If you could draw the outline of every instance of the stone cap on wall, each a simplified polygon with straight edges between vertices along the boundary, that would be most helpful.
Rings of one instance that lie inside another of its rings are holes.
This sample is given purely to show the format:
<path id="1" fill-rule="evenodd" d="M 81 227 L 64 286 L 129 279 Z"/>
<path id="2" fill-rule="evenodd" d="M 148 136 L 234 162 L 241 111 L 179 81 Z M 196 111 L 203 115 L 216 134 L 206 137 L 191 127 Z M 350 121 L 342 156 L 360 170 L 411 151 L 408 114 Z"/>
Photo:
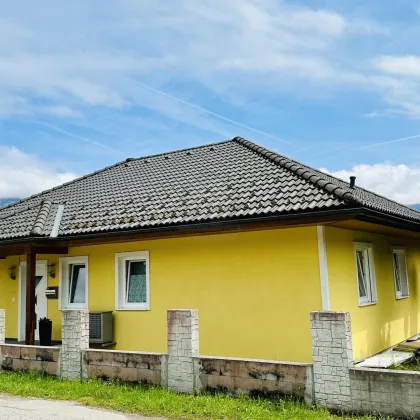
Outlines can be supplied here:
<path id="1" fill-rule="evenodd" d="M 4 343 L 0 343 L 0 347 L 10 347 L 29 348 L 33 348 L 45 350 L 61 350 L 61 346 L 50 346 L 30 345 L 20 344 Z"/>
<path id="2" fill-rule="evenodd" d="M 283 361 L 278 361 L 263 359 L 236 358 L 227 357 L 213 356 L 199 355 L 201 356 L 197 356 L 193 357 L 196 359 L 215 360 L 223 360 L 237 362 L 263 363 L 272 364 L 284 365 L 295 366 L 306 367 L 310 367 L 313 365 L 310 363 L 293 362 Z"/>
<path id="3" fill-rule="evenodd" d="M 310 313 L 310 320 L 313 321 L 343 321 L 349 318 L 350 316 L 351 315 L 347 312 L 333 311 L 328 312 L 322 311 L 314 311 Z"/>
<path id="4" fill-rule="evenodd" d="M 135 351 L 117 350 L 97 349 L 93 348 L 89 348 L 83 351 L 86 352 L 91 352 L 108 354 L 113 353 L 120 353 L 129 354 L 142 355 L 149 356 L 147 355 L 154 356 L 164 356 L 168 354 L 166 353 L 146 352 Z"/>

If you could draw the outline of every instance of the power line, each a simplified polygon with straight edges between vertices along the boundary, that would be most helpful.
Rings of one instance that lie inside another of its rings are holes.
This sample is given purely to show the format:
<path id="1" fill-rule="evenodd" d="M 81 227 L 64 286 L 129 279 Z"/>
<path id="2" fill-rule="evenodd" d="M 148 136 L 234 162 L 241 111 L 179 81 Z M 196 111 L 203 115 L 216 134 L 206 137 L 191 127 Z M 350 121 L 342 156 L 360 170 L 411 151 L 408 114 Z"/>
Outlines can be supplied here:
<path id="1" fill-rule="evenodd" d="M 290 146 L 297 148 L 297 146 L 285 140 L 266 132 L 249 126 L 236 121 L 214 112 L 178 97 L 172 95 L 165 92 L 144 84 L 133 79 L 129 79 L 134 83 L 142 87 L 143 88 L 166 97 L 183 104 L 187 106 L 215 117 L 234 125 L 238 126 L 247 130 L 264 136 L 281 142 Z"/>
<path id="2" fill-rule="evenodd" d="M 420 134 L 418 135 L 410 136 L 396 139 L 382 142 L 372 143 L 367 145 L 335 151 L 331 152 L 327 152 L 313 157 L 313 159 L 326 156 L 329 155 L 329 156 L 334 155 L 355 151 L 362 150 L 379 146 L 387 145 L 390 144 L 400 142 L 407 140 L 418 138 L 420 138 Z"/>
<path id="3" fill-rule="evenodd" d="M 55 126 L 45 122 L 37 120 L 33 120 L 38 124 L 44 126 L 50 129 L 55 131 L 66 135 L 79 140 L 83 141 L 87 143 L 104 149 L 125 156 L 125 154 L 119 150 L 115 149 L 104 144 L 86 137 L 75 134 L 68 131 Z"/>

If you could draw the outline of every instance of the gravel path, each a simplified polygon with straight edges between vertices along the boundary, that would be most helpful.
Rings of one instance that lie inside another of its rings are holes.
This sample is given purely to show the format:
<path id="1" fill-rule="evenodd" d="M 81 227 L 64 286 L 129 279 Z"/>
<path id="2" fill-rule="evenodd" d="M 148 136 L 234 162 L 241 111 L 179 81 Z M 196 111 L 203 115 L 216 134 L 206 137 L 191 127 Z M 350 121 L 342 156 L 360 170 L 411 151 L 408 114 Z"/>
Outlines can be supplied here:
<path id="1" fill-rule="evenodd" d="M 13 397 L 6 395 L 0 395 L 0 420 L 86 420 L 84 419 L 94 420 L 165 420 L 150 417 L 126 415 L 119 413 L 85 407 L 73 402 L 54 401 L 37 399 L 30 399 Z"/>

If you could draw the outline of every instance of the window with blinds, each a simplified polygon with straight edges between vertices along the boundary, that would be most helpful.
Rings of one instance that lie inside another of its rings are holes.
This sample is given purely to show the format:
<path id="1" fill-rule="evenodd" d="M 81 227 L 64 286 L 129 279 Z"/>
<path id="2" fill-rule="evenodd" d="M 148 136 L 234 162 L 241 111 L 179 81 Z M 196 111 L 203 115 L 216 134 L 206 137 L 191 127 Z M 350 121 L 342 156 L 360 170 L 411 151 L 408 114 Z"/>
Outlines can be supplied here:
<path id="1" fill-rule="evenodd" d="M 146 310 L 150 309 L 150 295 L 149 272 L 149 255 L 148 251 L 141 251 L 137 252 L 118 253 L 115 258 L 116 272 L 116 306 L 117 310 Z"/>

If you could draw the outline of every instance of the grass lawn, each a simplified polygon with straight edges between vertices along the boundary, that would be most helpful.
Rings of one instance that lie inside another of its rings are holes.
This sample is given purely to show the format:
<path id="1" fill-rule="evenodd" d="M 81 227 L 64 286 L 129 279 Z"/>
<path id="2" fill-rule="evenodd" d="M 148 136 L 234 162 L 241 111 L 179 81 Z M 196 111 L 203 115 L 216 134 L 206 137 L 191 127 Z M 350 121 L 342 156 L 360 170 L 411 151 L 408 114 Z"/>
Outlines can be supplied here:
<path id="1" fill-rule="evenodd" d="M 415 358 L 413 359 L 408 361 L 400 365 L 395 366 L 395 365 L 390 367 L 390 369 L 395 370 L 415 371 L 420 371 L 420 358 Z"/>
<path id="2" fill-rule="evenodd" d="M 244 397 L 234 399 L 227 396 L 219 395 L 214 396 L 208 395 L 193 396 L 187 395 L 178 395 L 169 391 L 155 387 L 129 386 L 116 383 L 105 383 L 91 380 L 86 382 L 71 382 L 48 377 L 16 373 L 0 372 L 0 393 L 12 394 L 17 396 L 76 401 L 88 406 L 121 411 L 127 413 L 136 413 L 151 416 L 159 416 L 177 419 L 275 419 L 330 420 L 349 419 L 331 415 L 325 410 L 313 410 L 300 403 L 294 402 L 280 402 L 276 404 L 260 400 L 255 400 Z M 372 419 L 364 416 L 363 420 Z"/>

